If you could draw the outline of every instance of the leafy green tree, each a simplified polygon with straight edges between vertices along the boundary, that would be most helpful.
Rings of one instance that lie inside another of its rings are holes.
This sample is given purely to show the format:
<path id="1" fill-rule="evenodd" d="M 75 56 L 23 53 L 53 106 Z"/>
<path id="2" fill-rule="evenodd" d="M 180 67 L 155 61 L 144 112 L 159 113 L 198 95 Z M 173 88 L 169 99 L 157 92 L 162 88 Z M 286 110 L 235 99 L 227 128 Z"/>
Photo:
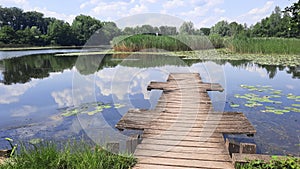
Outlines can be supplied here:
<path id="1" fill-rule="evenodd" d="M 172 26 L 160 26 L 159 28 L 158 26 L 158 31 L 160 34 L 167 35 L 176 35 L 177 33 L 177 28 Z"/>
<path id="2" fill-rule="evenodd" d="M 222 36 L 227 36 L 231 34 L 229 34 L 230 30 L 229 25 L 227 21 L 221 20 L 223 21 L 220 21 L 214 25 L 211 29 L 210 34 L 218 34 Z"/>
<path id="3" fill-rule="evenodd" d="M 232 22 L 228 25 L 229 29 L 228 35 L 230 36 L 234 36 L 240 34 L 244 29 L 243 25 L 239 24 L 236 22 Z"/>
<path id="4" fill-rule="evenodd" d="M 30 27 L 30 28 L 34 26 L 37 27 L 38 30 L 41 31 L 42 34 L 46 34 L 47 32 L 47 28 L 50 22 L 45 17 L 44 19 L 44 14 L 34 11 L 31 11 L 24 13 L 24 21 L 25 19 L 24 27 Z"/>
<path id="5" fill-rule="evenodd" d="M 24 21 L 23 14 L 23 10 L 19 8 L 14 7 L 10 8 L 2 8 L 0 5 L 0 27 L 7 25 L 12 27 L 14 30 L 18 30 L 21 29 Z"/>
<path id="6" fill-rule="evenodd" d="M 150 25 L 142 25 L 140 28 L 140 32 L 143 33 L 155 33 L 154 28 Z"/>
<path id="7" fill-rule="evenodd" d="M 179 31 L 180 34 L 187 34 L 189 35 L 194 34 L 195 30 L 194 28 L 194 24 L 190 21 L 188 22 L 182 22 L 184 23 L 180 26 Z"/>
<path id="8" fill-rule="evenodd" d="M 204 35 L 208 36 L 210 33 L 211 29 L 209 28 L 200 28 L 200 32 L 204 34 L 202 35 Z"/>
<path id="9" fill-rule="evenodd" d="M 66 46 L 69 45 L 74 45 L 74 42 L 76 42 L 76 36 L 71 27 L 68 23 L 63 22 L 65 21 L 58 20 L 53 21 L 55 22 L 51 22 L 48 28 L 48 31 L 49 37 L 51 40 L 51 44 Z"/>
<path id="10" fill-rule="evenodd" d="M 115 37 L 119 36 L 121 33 L 121 31 L 114 22 L 103 22 L 103 27 L 96 32 L 100 34 L 99 38 L 100 36 L 99 42 L 100 40 L 100 44 L 110 44 L 110 41 Z"/>
<path id="11" fill-rule="evenodd" d="M 0 42 L 2 42 L 6 44 L 10 44 L 15 42 L 15 38 L 16 36 L 15 32 L 11 26 L 5 25 L 6 26 L 2 26 L 0 30 Z"/>
<path id="12" fill-rule="evenodd" d="M 291 17 L 289 31 L 290 35 L 294 37 L 300 37 L 300 0 L 298 0 L 298 2 L 293 3 L 293 5 L 289 7 L 287 7 L 285 8 L 285 12 L 287 12 L 291 14 Z"/>
<path id="13" fill-rule="evenodd" d="M 130 27 L 125 27 L 123 31 L 122 32 L 123 35 L 134 35 L 135 33 L 135 32 L 134 28 Z"/>
<path id="14" fill-rule="evenodd" d="M 90 16 L 82 15 L 78 15 L 80 16 L 76 16 L 72 24 L 72 29 L 76 35 L 77 37 L 75 38 L 79 40 L 79 44 L 81 45 L 85 44 L 88 39 L 98 30 L 103 27 L 102 22 Z"/>

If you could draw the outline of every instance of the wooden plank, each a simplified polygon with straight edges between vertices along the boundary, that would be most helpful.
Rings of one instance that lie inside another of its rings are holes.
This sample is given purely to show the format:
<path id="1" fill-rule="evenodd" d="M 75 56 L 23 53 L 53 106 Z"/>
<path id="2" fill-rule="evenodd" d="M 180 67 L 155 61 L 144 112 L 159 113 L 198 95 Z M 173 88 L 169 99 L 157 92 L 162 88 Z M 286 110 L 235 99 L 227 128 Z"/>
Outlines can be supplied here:
<path id="1" fill-rule="evenodd" d="M 204 147 L 211 148 L 223 148 L 225 143 L 224 144 L 217 142 L 218 143 L 202 142 L 198 140 L 193 141 L 177 140 L 165 140 L 151 139 L 147 138 L 142 141 L 142 144 L 149 144 L 166 145 L 171 145 L 191 147 L 201 147 L 206 148 Z"/>
<path id="2" fill-rule="evenodd" d="M 136 151 L 134 155 L 138 157 L 142 157 L 140 156 L 147 157 L 159 157 L 166 158 L 170 157 L 176 159 L 184 159 L 199 160 L 203 160 L 210 161 L 214 160 L 227 162 L 231 162 L 231 158 L 227 155 L 220 154 L 222 155 L 214 154 L 196 154 L 177 152 L 164 151 L 148 150 L 142 150 L 140 149 Z M 212 157 L 213 155 L 213 159 Z"/>
<path id="3" fill-rule="evenodd" d="M 225 169 L 223 168 L 230 169 L 234 169 L 233 164 L 232 166 L 231 162 L 213 161 L 195 160 L 177 159 L 168 158 L 150 157 L 152 158 L 146 157 L 142 157 L 138 159 L 138 162 L 141 164 L 151 164 L 166 165 L 178 167 L 185 167 L 187 168 L 192 167 L 196 167 L 196 168 L 200 166 L 206 168 L 212 168 Z"/>
<path id="4" fill-rule="evenodd" d="M 204 154 L 223 155 L 229 155 L 228 151 L 224 148 L 223 149 L 217 148 L 199 147 L 178 146 L 168 145 L 147 144 L 146 144 L 139 144 L 137 147 L 136 151 L 141 150 L 139 151 L 146 150 L 164 151 L 176 152 L 181 153 L 188 153 L 193 154 L 191 153 L 200 154 Z"/>
<path id="5" fill-rule="evenodd" d="M 136 164 L 138 165 L 134 166 L 134 169 L 186 169 L 186 167 L 170 166 L 161 165 L 155 164 Z M 202 168 L 196 167 L 198 168 L 190 167 L 188 168 L 191 169 L 204 169 L 206 168 Z"/>
<path id="6" fill-rule="evenodd" d="M 158 137 L 152 138 L 154 137 L 147 137 L 143 135 L 142 138 L 151 139 L 159 140 L 180 141 L 188 141 L 205 142 L 214 143 L 225 144 L 225 141 L 223 137 L 221 136 L 208 137 L 194 136 L 190 136 L 184 135 L 186 136 L 170 135 L 162 135 Z"/>

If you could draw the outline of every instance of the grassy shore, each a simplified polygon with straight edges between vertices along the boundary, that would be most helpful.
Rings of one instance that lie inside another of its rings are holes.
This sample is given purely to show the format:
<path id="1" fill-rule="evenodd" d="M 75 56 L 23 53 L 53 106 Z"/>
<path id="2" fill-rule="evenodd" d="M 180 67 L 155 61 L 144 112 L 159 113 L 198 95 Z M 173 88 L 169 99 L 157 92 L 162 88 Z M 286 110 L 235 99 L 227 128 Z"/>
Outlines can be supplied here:
<path id="1" fill-rule="evenodd" d="M 55 56 L 76 56 L 85 55 L 83 56 L 92 55 L 112 55 L 114 56 L 123 55 L 123 58 L 126 58 L 126 55 L 129 56 L 133 54 L 136 55 L 162 55 L 179 57 L 185 60 L 193 59 L 200 60 L 208 61 L 223 60 L 243 60 L 252 61 L 257 64 L 266 65 L 274 65 L 289 66 L 293 67 L 300 66 L 300 54 L 259 54 L 237 53 L 225 48 L 220 49 L 201 50 L 191 51 L 174 51 L 166 52 L 168 51 L 160 52 L 122 52 L 110 50 L 109 51 L 91 52 L 74 53 L 58 54 Z"/>
<path id="2" fill-rule="evenodd" d="M 290 38 L 253 38 L 241 37 L 238 37 L 234 38 L 230 38 L 225 41 L 224 44 L 227 48 L 233 52 L 238 53 L 242 53 L 263 54 L 300 54 L 300 39 Z"/>
<path id="3" fill-rule="evenodd" d="M 116 169 L 125 169 L 130 168 L 136 163 L 136 159 L 129 155 L 116 155 L 109 152 L 99 147 L 90 146 L 84 143 L 68 143 L 62 148 L 58 148 L 57 144 L 51 142 L 37 144 L 31 147 L 22 147 L 19 154 L 7 160 L 4 164 L 0 165 L 0 169 L 36 169 L 40 168 L 42 169 L 46 168 L 57 169 L 81 169 L 103 169 L 107 168 Z"/>
<path id="4" fill-rule="evenodd" d="M 300 163 L 299 158 L 295 157 L 278 158 L 275 155 L 272 160 L 268 161 L 263 161 L 259 160 L 251 161 L 248 163 L 243 164 L 239 164 L 234 167 L 237 169 L 299 169 L 300 167 Z"/>

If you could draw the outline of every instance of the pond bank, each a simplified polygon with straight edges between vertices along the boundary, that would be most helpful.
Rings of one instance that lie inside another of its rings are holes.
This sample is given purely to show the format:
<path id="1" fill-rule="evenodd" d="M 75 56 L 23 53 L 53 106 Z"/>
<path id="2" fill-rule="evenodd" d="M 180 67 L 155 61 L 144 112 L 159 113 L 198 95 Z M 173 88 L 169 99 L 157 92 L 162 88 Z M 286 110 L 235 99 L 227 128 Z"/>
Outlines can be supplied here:
<path id="1" fill-rule="evenodd" d="M 83 56 L 94 55 L 114 55 L 118 58 L 118 55 L 123 55 L 122 57 L 131 55 L 135 54 L 136 55 L 140 54 L 149 55 L 162 55 L 175 56 L 179 57 L 183 59 L 190 59 L 210 61 L 213 60 L 235 60 L 233 61 L 239 60 L 252 61 L 257 64 L 266 65 L 288 66 L 295 67 L 300 66 L 300 55 L 286 54 L 265 54 L 239 53 L 235 53 L 225 48 L 220 49 L 216 49 L 191 51 L 180 51 L 172 52 L 174 51 L 158 52 L 160 51 L 154 52 L 149 52 L 145 51 L 137 52 L 123 52 L 111 50 L 100 51 L 84 52 L 68 53 L 60 54 L 56 54 L 56 56 L 80 56 L 85 55 Z"/>

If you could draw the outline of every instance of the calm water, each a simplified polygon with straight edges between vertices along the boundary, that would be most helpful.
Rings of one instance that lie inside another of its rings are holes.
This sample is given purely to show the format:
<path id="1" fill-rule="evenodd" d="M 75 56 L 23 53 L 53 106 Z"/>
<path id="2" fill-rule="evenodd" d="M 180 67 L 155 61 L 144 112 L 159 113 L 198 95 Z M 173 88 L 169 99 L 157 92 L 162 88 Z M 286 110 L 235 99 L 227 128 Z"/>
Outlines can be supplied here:
<path id="1" fill-rule="evenodd" d="M 126 139 L 129 134 L 135 132 L 129 131 L 120 132 L 113 127 L 130 108 L 149 109 L 154 108 L 161 91 L 147 91 L 146 88 L 150 81 L 165 81 L 169 72 L 199 72 L 204 81 L 221 83 L 225 89 L 224 93 L 212 92 L 210 94 L 216 110 L 235 111 L 243 112 L 257 129 L 257 135 L 253 138 L 247 138 L 236 136 L 227 136 L 237 140 L 246 139 L 257 144 L 259 153 L 280 154 L 294 154 L 299 155 L 300 131 L 299 123 L 300 113 L 291 112 L 280 115 L 260 112 L 261 107 L 249 108 L 243 105 L 245 101 L 234 97 L 235 94 L 246 94 L 250 92 L 239 86 L 243 84 L 250 85 L 270 85 L 273 89 L 282 90 L 282 95 L 292 94 L 300 96 L 300 70 L 295 68 L 258 65 L 243 61 L 233 61 L 204 62 L 193 60 L 182 61 L 184 60 L 163 56 L 111 56 L 65 57 L 56 57 L 52 54 L 41 54 L 29 55 L 27 50 L 23 57 L 19 53 L 18 57 L 0 60 L 0 145 L 0 149 L 8 147 L 5 137 L 26 141 L 35 138 L 65 140 L 73 138 L 86 138 L 101 144 L 110 140 L 119 140 Z M 95 110 L 101 113 L 79 113 L 75 116 L 62 116 L 66 113 L 83 109 L 87 112 Z M 281 97 L 283 102 L 278 108 L 288 106 L 296 101 Z M 236 103 L 242 105 L 238 108 L 231 108 L 230 103 Z M 3 57 L 6 54 L 2 52 Z M 102 107 L 98 105 L 107 105 Z"/>

